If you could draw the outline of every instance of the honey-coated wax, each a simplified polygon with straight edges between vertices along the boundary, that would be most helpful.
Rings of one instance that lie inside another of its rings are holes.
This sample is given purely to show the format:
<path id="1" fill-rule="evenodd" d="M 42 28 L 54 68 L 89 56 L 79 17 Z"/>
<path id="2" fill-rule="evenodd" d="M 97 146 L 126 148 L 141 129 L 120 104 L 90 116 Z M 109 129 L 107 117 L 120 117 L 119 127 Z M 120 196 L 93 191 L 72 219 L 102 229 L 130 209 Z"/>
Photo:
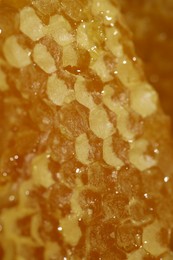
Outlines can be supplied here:
<path id="1" fill-rule="evenodd" d="M 137 260 L 173 260 L 173 168 L 172 164 L 173 156 L 172 143 L 170 135 L 170 120 L 162 111 L 157 94 L 144 75 L 141 62 L 134 50 L 131 34 L 115 1 L 103 0 L 35 0 L 0 0 L 0 141 L 0 259 L 7 260 Z"/>

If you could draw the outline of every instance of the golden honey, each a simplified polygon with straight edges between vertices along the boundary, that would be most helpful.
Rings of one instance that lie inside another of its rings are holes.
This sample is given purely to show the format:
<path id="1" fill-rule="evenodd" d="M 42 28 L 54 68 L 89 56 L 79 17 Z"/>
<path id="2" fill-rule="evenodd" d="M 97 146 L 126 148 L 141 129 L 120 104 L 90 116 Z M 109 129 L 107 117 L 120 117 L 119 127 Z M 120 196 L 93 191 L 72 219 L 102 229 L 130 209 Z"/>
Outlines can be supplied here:
<path id="1" fill-rule="evenodd" d="M 164 111 L 171 116 L 171 120 L 173 117 L 173 112 L 172 101 L 173 95 L 172 86 L 173 82 L 172 71 L 173 63 L 172 52 L 173 40 L 172 35 L 173 11 L 173 3 L 171 0 L 161 1 L 154 0 L 154 1 L 145 0 L 140 2 L 136 0 L 130 1 L 126 0 L 122 0 L 118 2 L 121 5 L 122 11 L 133 33 L 133 39 L 137 53 L 142 59 L 144 67 L 145 73 L 149 82 L 153 85 L 158 92 Z"/>

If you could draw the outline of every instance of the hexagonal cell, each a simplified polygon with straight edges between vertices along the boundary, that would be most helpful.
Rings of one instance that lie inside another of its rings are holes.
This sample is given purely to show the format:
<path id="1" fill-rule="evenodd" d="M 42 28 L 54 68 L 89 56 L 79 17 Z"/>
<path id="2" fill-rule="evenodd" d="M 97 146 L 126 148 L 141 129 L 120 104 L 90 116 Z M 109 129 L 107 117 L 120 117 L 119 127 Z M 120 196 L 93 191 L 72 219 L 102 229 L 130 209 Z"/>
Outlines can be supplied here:
<path id="1" fill-rule="evenodd" d="M 128 253 L 138 249 L 142 244 L 142 230 L 141 228 L 134 225 L 130 222 L 126 222 L 128 223 L 121 224 L 117 227 L 117 231 L 116 238 L 117 246 L 123 250 L 124 251 Z"/>

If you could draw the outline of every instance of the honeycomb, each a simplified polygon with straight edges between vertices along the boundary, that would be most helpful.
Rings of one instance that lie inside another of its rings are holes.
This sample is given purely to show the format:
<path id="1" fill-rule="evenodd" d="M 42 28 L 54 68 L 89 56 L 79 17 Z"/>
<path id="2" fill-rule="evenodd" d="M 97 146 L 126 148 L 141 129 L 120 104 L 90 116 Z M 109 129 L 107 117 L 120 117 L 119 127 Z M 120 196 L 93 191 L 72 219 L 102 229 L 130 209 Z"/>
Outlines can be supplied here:
<path id="1" fill-rule="evenodd" d="M 173 169 L 172 165 L 173 153 L 169 117 L 163 113 L 157 93 L 146 78 L 141 61 L 136 54 L 132 40 L 132 35 L 124 20 L 118 4 L 109 0 L 35 0 L 0 0 L 0 7 L 0 126 L 0 259 L 5 260 L 148 260 L 173 260 Z"/>

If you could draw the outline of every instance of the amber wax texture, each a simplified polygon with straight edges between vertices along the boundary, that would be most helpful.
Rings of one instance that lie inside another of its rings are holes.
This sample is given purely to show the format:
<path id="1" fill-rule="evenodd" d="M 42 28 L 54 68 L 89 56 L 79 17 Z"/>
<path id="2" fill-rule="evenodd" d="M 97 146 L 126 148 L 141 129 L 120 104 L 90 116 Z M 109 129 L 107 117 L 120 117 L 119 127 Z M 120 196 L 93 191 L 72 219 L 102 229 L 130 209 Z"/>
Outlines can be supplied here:
<path id="1" fill-rule="evenodd" d="M 135 53 L 130 32 L 116 3 L 108 0 L 0 0 L 0 7 L 0 210 L 0 259 L 5 260 L 155 260 L 173 260 L 173 229 L 173 154 L 169 128 L 170 122 L 168 117 L 164 115 L 160 106 L 157 94 L 144 75 L 141 62 Z"/>

